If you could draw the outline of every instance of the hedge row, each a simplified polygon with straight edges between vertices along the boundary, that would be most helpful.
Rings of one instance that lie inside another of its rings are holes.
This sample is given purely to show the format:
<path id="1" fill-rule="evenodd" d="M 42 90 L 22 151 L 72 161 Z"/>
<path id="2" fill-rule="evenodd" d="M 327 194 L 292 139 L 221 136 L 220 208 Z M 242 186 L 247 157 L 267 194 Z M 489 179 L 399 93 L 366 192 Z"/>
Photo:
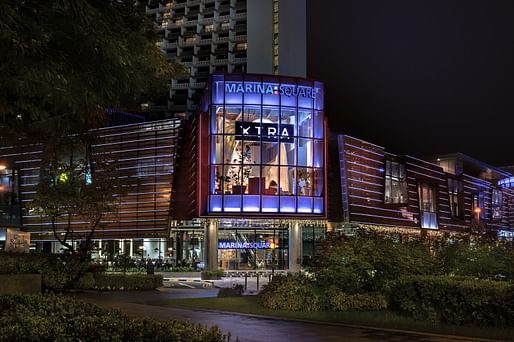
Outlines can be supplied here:
<path id="1" fill-rule="evenodd" d="M 151 319 L 136 319 L 130 318 L 115 310 L 104 309 L 97 306 L 80 302 L 66 297 L 55 295 L 17 295 L 15 296 L 0 296 L 0 341 L 143 341 L 230 341 L 230 336 L 224 336 L 218 327 L 206 328 L 199 325 L 174 321 L 162 321 Z"/>
<path id="2" fill-rule="evenodd" d="M 390 296 L 390 303 L 393 309 L 400 310 L 417 319 L 461 325 L 498 326 L 512 326 L 514 322 L 514 287 L 513 283 L 483 280 L 456 278 L 445 276 L 407 276 L 399 279 L 392 284 L 389 290 Z"/>
<path id="3" fill-rule="evenodd" d="M 79 289 L 113 290 L 153 290 L 162 285 L 163 279 L 161 275 L 128 274 L 130 275 L 116 274 L 92 273 L 85 273 L 73 286 L 74 288 Z"/>
<path id="4" fill-rule="evenodd" d="M 18 254 L 0 253 L 0 274 L 42 274 L 42 284 L 43 288 L 53 290 L 60 290 L 69 287 L 72 281 L 80 274 L 84 272 L 91 266 L 78 256 L 67 254 Z"/>
<path id="5" fill-rule="evenodd" d="M 327 289 L 322 289 L 309 279 L 301 275 L 291 275 L 281 276 L 279 275 L 274 277 L 272 282 L 267 285 L 259 295 L 260 301 L 264 307 L 277 310 L 304 311 L 317 311 L 324 310 L 339 311 L 362 310 L 382 310 L 387 308 L 387 302 L 385 297 L 377 293 L 355 294 L 347 294 L 334 287 Z"/>

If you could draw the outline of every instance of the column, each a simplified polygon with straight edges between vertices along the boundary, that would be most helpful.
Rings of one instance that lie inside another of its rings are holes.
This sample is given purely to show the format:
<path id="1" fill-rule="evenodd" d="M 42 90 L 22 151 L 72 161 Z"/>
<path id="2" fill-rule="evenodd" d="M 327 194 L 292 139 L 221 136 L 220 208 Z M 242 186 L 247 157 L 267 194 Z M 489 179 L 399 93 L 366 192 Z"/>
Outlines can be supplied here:
<path id="1" fill-rule="evenodd" d="M 205 263 L 205 270 L 210 271 L 216 271 L 218 268 L 218 223 L 217 219 L 211 219 L 207 221 L 205 228 L 205 243 L 204 241 L 205 251 L 204 255 Z"/>
<path id="2" fill-rule="evenodd" d="M 289 225 L 289 247 L 288 245 L 289 253 L 289 272 L 298 272 L 301 270 L 302 248 L 302 238 L 301 229 L 299 221 L 292 221 Z"/>

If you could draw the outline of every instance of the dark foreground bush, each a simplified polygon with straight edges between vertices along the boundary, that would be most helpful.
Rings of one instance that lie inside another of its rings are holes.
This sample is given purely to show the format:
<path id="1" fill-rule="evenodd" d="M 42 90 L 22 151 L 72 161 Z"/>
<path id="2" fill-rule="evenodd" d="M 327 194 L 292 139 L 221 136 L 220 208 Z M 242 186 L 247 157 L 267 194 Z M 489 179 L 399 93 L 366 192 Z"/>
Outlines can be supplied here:
<path id="1" fill-rule="evenodd" d="M 0 274 L 42 274 L 42 285 L 44 289 L 57 290 L 61 290 L 70 287 L 70 284 L 88 269 L 89 265 L 80 255 L 62 254 L 18 254 L 0 253 Z"/>
<path id="2" fill-rule="evenodd" d="M 324 299 L 328 310 L 337 311 L 370 311 L 385 310 L 388 305 L 386 297 L 378 293 L 348 294 L 341 291 L 336 288 L 331 288 L 325 292 Z"/>
<path id="3" fill-rule="evenodd" d="M 86 273 L 74 285 L 75 288 L 80 289 L 114 290 L 153 290 L 162 285 L 162 281 L 163 279 L 161 275 L 130 274 L 126 275 L 122 274 Z"/>
<path id="4" fill-rule="evenodd" d="M 392 308 L 400 310 L 417 319 L 462 325 L 497 326 L 514 326 L 514 287 L 513 283 L 457 278 L 446 276 L 408 276 L 395 281 L 390 288 L 390 296 Z"/>
<path id="5" fill-rule="evenodd" d="M 80 302 L 58 295 L 17 295 L 15 296 L 0 296 L 0 341 L 144 341 L 229 341 L 230 337 L 222 334 L 218 327 L 206 328 L 199 325 L 174 321 L 163 321 L 147 319 L 132 319 L 115 310 L 104 309 L 97 306 Z"/>
<path id="6" fill-rule="evenodd" d="M 317 311 L 321 309 L 321 301 L 317 290 L 309 279 L 301 275 L 289 275 L 284 276 L 280 275 L 275 276 L 272 281 L 263 289 L 259 295 L 260 301 L 263 306 L 267 308 L 279 310 L 304 311 Z"/>
<path id="7" fill-rule="evenodd" d="M 242 296 L 243 292 L 244 292 L 244 288 L 242 285 L 238 284 L 231 288 L 220 288 L 220 289 L 217 296 L 220 297 L 237 297 Z"/>

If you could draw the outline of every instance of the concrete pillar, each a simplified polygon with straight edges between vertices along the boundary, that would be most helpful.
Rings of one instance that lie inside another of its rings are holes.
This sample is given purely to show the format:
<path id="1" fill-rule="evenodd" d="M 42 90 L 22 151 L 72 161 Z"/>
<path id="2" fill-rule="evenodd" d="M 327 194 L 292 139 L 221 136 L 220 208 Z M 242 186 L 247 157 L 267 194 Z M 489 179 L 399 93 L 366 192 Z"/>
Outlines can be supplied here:
<path id="1" fill-rule="evenodd" d="M 133 256 L 133 252 L 134 254 L 133 248 L 134 248 L 133 244 L 133 240 L 131 238 L 130 243 L 130 249 L 129 254 L 132 259 Z"/>
<path id="2" fill-rule="evenodd" d="M 288 245 L 289 253 L 289 272 L 299 272 L 301 269 L 302 247 L 302 234 L 300 224 L 298 221 L 292 221 L 289 226 L 289 247 Z"/>
<path id="3" fill-rule="evenodd" d="M 218 219 L 211 219 L 207 221 L 205 228 L 205 251 L 204 255 L 205 261 L 205 270 L 210 271 L 216 271 L 218 268 Z"/>

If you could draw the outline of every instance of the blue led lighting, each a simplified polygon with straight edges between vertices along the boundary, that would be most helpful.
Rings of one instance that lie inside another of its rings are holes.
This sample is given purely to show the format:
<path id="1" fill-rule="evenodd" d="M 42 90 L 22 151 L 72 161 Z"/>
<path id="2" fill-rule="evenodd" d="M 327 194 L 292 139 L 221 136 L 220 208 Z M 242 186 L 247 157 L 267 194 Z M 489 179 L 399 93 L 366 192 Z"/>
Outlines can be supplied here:
<path id="1" fill-rule="evenodd" d="M 498 185 L 503 188 L 514 188 L 514 176 L 510 176 L 512 177 L 505 178 L 498 181 Z"/>

